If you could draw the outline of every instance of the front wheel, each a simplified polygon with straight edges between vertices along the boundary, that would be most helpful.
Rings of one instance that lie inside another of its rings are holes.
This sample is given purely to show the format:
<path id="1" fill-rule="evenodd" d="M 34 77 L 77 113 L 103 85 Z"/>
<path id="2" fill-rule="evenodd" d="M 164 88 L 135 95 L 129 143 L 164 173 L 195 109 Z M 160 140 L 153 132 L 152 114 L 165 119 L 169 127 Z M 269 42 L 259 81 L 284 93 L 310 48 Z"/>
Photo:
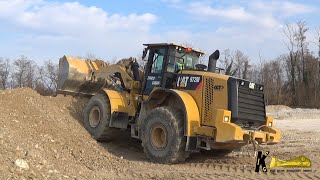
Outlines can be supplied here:
<path id="1" fill-rule="evenodd" d="M 150 161 L 160 163 L 175 163 L 183 161 L 189 156 L 189 152 L 185 152 L 186 142 L 186 138 L 184 135 L 184 117 L 183 113 L 179 110 L 168 107 L 158 107 L 151 111 L 145 120 L 142 126 L 142 145 L 144 149 L 146 156 Z"/>
<path id="2" fill-rule="evenodd" d="M 84 123 L 83 121 L 84 126 L 91 135 L 98 141 L 106 141 L 112 139 L 112 138 L 118 130 L 114 128 L 110 128 L 109 125 L 110 120 L 111 116 L 110 104 L 109 99 L 106 95 L 102 94 L 97 94 L 91 98 L 88 103 L 84 111 Z"/>

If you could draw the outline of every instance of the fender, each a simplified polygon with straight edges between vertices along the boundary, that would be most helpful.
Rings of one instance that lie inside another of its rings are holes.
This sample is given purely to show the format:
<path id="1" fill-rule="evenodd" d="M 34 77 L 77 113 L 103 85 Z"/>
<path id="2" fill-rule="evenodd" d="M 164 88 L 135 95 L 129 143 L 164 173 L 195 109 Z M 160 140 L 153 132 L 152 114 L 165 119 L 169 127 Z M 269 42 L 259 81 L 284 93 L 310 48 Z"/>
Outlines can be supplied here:
<path id="1" fill-rule="evenodd" d="M 125 92 L 122 93 L 114 90 L 106 89 L 102 89 L 101 91 L 107 95 L 109 99 L 111 108 L 111 114 L 115 112 L 129 113 L 127 114 L 130 116 L 135 116 L 135 110 L 132 102 L 130 103 L 128 98 L 126 96 Z"/>
<path id="2" fill-rule="evenodd" d="M 184 131 L 185 135 L 188 136 L 192 136 L 196 135 L 196 130 L 195 132 L 196 127 L 200 127 L 200 115 L 198 107 L 195 101 L 192 96 L 185 92 L 179 90 L 171 89 L 157 88 L 153 90 L 148 98 L 144 103 L 144 105 L 154 108 L 159 106 L 167 99 L 169 95 L 173 95 L 179 101 L 185 116 Z M 161 96 L 157 95 L 161 94 Z M 165 98 L 160 98 L 163 97 Z"/>

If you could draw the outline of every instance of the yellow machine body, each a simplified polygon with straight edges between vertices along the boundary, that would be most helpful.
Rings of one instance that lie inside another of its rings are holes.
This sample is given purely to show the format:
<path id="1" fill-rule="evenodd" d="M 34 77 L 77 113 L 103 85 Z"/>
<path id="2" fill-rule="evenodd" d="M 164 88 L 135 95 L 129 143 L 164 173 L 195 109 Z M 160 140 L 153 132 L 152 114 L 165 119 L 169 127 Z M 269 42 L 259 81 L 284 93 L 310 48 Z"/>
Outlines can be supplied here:
<path id="1" fill-rule="evenodd" d="M 186 74 L 191 75 L 198 75 L 203 77 L 203 83 L 195 90 L 181 90 L 173 89 L 160 93 L 161 89 L 155 89 L 148 98 L 155 97 L 159 98 L 159 96 L 166 97 L 170 94 L 174 94 L 179 97 L 181 104 L 185 113 L 186 121 L 185 120 L 186 126 L 185 135 L 189 137 L 194 137 L 199 136 L 211 139 L 211 146 L 215 149 L 234 149 L 242 146 L 250 140 L 254 140 L 261 144 L 274 144 L 280 142 L 280 131 L 273 127 L 273 119 L 270 117 L 266 117 L 266 122 L 260 127 L 254 130 L 247 130 L 234 123 L 230 122 L 232 118 L 231 113 L 228 109 L 228 89 L 227 82 L 230 76 L 207 72 L 202 72 L 183 70 L 180 75 Z M 222 88 L 218 90 L 217 86 Z M 229 119 L 226 122 L 225 118 Z"/>
<path id="2" fill-rule="evenodd" d="M 183 70 L 178 73 L 178 77 L 186 75 L 191 76 L 196 76 L 202 80 L 195 89 L 185 89 L 186 83 L 177 81 L 176 88 L 164 88 L 158 87 L 154 88 L 150 94 L 144 94 L 140 91 L 143 87 L 142 81 L 134 80 L 129 64 L 133 62 L 132 58 L 120 61 L 116 64 L 110 65 L 99 60 L 93 61 L 76 58 L 68 56 L 65 56 L 60 59 L 59 66 L 59 70 L 58 93 L 75 95 L 82 94 L 91 96 L 100 93 L 106 94 L 110 102 L 111 113 L 125 113 L 130 119 L 137 119 L 135 126 L 139 127 L 143 124 L 149 112 L 156 107 L 165 106 L 170 106 L 181 109 L 184 113 L 184 133 L 187 138 L 195 138 L 200 141 L 205 141 L 213 149 L 234 149 L 242 146 L 249 141 L 253 140 L 261 144 L 272 144 L 280 142 L 280 131 L 273 127 L 273 119 L 270 117 L 265 117 L 264 124 L 253 129 L 242 127 L 240 123 L 235 123 L 230 109 L 229 92 L 230 91 L 228 83 L 230 76 L 205 71 Z M 121 78 L 121 83 L 112 77 L 117 73 Z M 144 72 L 139 70 L 140 79 L 144 78 Z M 121 86 L 125 91 L 117 89 L 116 86 Z M 122 127 L 127 127 L 125 123 Z"/>

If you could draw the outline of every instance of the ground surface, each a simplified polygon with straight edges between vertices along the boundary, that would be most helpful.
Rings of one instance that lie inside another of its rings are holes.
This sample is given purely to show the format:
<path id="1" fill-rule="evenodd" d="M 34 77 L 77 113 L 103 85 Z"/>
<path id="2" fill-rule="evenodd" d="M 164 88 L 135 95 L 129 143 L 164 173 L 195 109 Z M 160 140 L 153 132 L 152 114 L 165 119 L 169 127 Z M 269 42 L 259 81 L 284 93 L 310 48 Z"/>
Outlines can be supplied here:
<path id="1" fill-rule="evenodd" d="M 44 97 L 39 95 L 31 89 L 17 89 L 8 91 L 0 91 L 0 179 L 120 179 L 235 179 L 320 179 L 320 110 L 302 109 L 293 109 L 283 106 L 268 106 L 268 113 L 276 118 L 275 124 L 283 133 L 283 139 L 280 144 L 261 148 L 271 151 L 271 155 L 284 160 L 300 155 L 304 155 L 310 158 L 312 162 L 312 172 L 296 173 L 282 172 L 270 173 L 254 173 L 255 159 L 248 155 L 247 151 L 253 147 L 246 147 L 225 157 L 219 157 L 208 154 L 193 154 L 185 163 L 173 165 L 150 164 L 145 158 L 139 141 L 130 138 L 126 131 L 119 139 L 106 143 L 98 143 L 91 138 L 81 124 L 83 106 L 87 100 L 63 96 L 53 97 Z M 271 158 L 268 156 L 267 165 Z"/>

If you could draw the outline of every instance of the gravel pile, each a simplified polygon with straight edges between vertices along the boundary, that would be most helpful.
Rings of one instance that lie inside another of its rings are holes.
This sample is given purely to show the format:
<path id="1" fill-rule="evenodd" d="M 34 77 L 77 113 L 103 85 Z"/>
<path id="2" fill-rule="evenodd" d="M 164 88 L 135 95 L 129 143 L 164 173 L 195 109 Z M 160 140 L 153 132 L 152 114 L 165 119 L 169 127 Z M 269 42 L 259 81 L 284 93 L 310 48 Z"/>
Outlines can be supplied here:
<path id="1" fill-rule="evenodd" d="M 236 179 L 291 179 L 319 179 L 320 175 L 317 171 L 310 173 L 294 173 L 272 174 L 261 173 L 258 177 L 254 170 L 256 159 L 246 155 L 240 151 L 236 151 L 225 157 L 220 157 L 215 155 L 195 153 L 185 163 L 170 165 L 151 163 L 146 159 L 139 141 L 132 139 L 129 134 L 124 132 L 116 139 L 107 143 L 97 143 L 82 126 L 82 111 L 88 99 L 73 98 L 68 96 L 46 97 L 41 96 L 31 89 L 23 88 L 14 90 L 0 91 L 0 179 Z M 276 145 L 265 147 L 264 151 L 272 149 L 272 154 L 282 159 L 290 159 L 294 155 L 302 153 L 312 159 L 312 170 L 319 169 L 319 142 L 320 132 L 315 131 L 309 127 L 301 128 L 307 124 L 319 130 L 320 125 L 318 119 L 310 119 L 305 124 L 306 118 L 302 121 L 289 119 L 278 120 L 278 126 L 282 131 L 282 142 Z M 319 110 L 293 109 L 283 106 L 268 106 L 267 111 L 275 118 L 301 118 L 320 115 Z"/>
<path id="2" fill-rule="evenodd" d="M 271 105 L 266 107 L 267 113 L 267 115 L 279 120 L 286 119 L 319 119 L 320 115 L 320 110 L 318 109 L 295 108 L 291 108 L 287 106 L 281 105 Z"/>
<path id="3" fill-rule="evenodd" d="M 60 178 L 66 179 L 71 178 L 81 177 L 90 179 L 100 175 L 96 172 L 107 172 L 111 177 L 119 172 L 117 163 L 123 160 L 114 156 L 107 151 L 89 135 L 80 123 L 82 115 L 81 111 L 87 99 L 76 99 L 68 96 L 46 97 L 41 96 L 31 89 L 25 88 L 12 90 L 0 91 L 0 175 L 0 180 L 8 177 L 17 178 L 55 179 Z"/>

